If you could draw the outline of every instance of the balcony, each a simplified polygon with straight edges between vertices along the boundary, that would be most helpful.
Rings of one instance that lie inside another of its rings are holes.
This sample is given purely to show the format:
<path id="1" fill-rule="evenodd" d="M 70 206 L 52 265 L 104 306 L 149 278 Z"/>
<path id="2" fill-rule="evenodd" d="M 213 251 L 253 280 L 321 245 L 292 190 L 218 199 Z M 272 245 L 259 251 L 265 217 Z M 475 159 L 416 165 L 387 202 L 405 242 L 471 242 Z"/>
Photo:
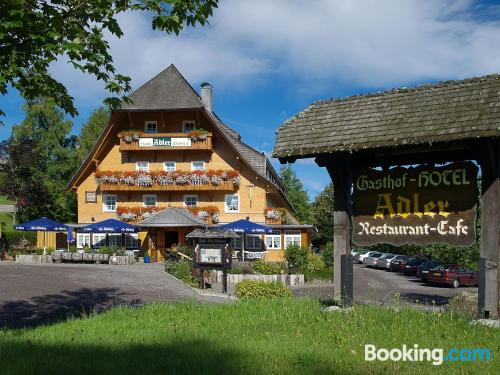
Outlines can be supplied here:
<path id="1" fill-rule="evenodd" d="M 101 191 L 228 191 L 228 192 L 236 190 L 240 184 L 240 177 L 238 172 L 233 170 L 207 170 L 205 171 L 177 171 L 169 172 L 163 171 L 141 172 L 115 171 L 96 171 L 94 176 L 96 183 Z"/>
<path id="2" fill-rule="evenodd" d="M 172 151 L 181 150 L 206 150 L 211 152 L 213 151 L 212 140 L 212 133 L 208 132 L 204 133 L 201 135 L 193 135 L 190 133 L 148 133 L 128 131 L 119 133 L 120 145 L 119 147 L 120 151 L 154 150 Z"/>

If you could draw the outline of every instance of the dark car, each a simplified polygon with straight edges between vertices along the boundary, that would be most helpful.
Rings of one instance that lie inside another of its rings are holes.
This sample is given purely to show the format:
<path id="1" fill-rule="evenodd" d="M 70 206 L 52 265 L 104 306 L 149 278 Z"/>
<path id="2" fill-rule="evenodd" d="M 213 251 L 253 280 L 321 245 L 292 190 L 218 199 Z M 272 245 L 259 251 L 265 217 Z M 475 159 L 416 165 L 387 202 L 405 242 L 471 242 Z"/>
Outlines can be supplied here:
<path id="1" fill-rule="evenodd" d="M 407 257 L 403 255 L 398 255 L 392 259 L 390 263 L 389 268 L 392 271 L 401 271 L 405 269 L 400 268 L 405 265 Z"/>
<path id="2" fill-rule="evenodd" d="M 450 285 L 455 288 L 457 288 L 462 285 L 467 286 L 477 286 L 479 282 L 479 274 L 471 269 L 464 266 L 458 265 L 441 265 L 437 267 L 430 270 L 427 277 L 427 282 L 430 284 L 443 284 Z"/>
<path id="3" fill-rule="evenodd" d="M 403 271 L 406 276 L 413 275 L 417 274 L 417 268 L 422 262 L 426 260 L 425 258 L 419 257 L 410 257 L 407 261 L 405 265 L 404 271 Z"/>
<path id="4" fill-rule="evenodd" d="M 427 281 L 427 276 L 429 272 L 429 270 L 437 267 L 443 264 L 442 263 L 437 261 L 430 260 L 427 260 L 423 262 L 417 267 L 417 274 L 415 274 L 423 280 L 421 281 Z"/>

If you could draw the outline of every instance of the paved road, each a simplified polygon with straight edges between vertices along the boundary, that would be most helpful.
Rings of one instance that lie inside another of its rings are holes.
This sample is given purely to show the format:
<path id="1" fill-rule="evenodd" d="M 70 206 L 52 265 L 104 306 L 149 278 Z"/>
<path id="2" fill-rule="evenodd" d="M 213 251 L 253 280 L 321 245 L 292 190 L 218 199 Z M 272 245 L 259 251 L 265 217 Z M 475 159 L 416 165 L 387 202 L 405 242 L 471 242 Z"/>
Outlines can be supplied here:
<path id="1" fill-rule="evenodd" d="M 455 289 L 448 287 L 429 286 L 416 277 L 407 277 L 400 273 L 389 272 L 365 267 L 364 265 L 354 264 L 354 295 L 356 301 L 364 303 L 389 304 L 397 303 L 397 298 L 393 296 L 398 293 L 400 303 L 410 303 L 413 305 L 417 304 L 423 307 L 434 308 L 439 308 L 446 304 L 450 298 L 465 291 L 469 293 L 477 293 L 477 288 L 469 287 L 462 287 Z M 333 288 L 331 284 L 318 284 L 293 289 L 294 295 L 299 296 L 314 296 L 326 299 L 333 299 Z"/>
<path id="2" fill-rule="evenodd" d="M 83 312 L 102 311 L 119 304 L 138 305 L 154 301 L 169 302 L 176 302 L 183 299 L 189 299 L 204 303 L 223 302 L 228 300 L 214 296 L 201 295 L 164 272 L 162 264 L 138 264 L 130 266 L 53 264 L 18 264 L 11 262 L 0 262 L 0 326 L 31 326 L 51 322 L 65 317 L 69 314 L 79 315 Z"/>

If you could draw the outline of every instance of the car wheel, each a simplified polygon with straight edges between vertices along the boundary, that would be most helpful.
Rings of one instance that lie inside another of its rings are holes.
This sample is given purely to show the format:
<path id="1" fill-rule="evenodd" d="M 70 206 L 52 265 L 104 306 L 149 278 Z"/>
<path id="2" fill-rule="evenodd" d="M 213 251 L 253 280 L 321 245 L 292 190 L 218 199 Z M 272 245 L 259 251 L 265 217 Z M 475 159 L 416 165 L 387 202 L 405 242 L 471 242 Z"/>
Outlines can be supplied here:
<path id="1" fill-rule="evenodd" d="M 453 288 L 458 288 L 460 285 L 459 280 L 457 279 L 455 279 L 452 284 Z"/>

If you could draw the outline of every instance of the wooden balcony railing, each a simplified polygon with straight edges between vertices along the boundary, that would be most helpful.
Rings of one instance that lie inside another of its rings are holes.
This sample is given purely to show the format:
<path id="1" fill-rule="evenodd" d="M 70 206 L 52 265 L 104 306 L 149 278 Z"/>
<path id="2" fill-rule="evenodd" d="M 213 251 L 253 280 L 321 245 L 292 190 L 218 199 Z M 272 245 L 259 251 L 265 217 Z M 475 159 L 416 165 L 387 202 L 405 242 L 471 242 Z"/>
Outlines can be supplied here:
<path id="1" fill-rule="evenodd" d="M 230 181 L 225 181 L 217 185 L 210 184 L 196 185 L 192 184 L 180 185 L 160 185 L 154 184 L 150 186 L 131 185 L 121 184 L 111 184 L 103 183 L 99 184 L 99 189 L 102 191 L 226 191 L 230 192 L 235 190 L 235 184 Z"/>
<path id="2" fill-rule="evenodd" d="M 120 151 L 145 150 L 204 150 L 213 151 L 212 140 L 212 133 L 207 133 L 205 138 L 196 140 L 188 135 L 187 133 L 138 133 L 138 137 L 127 136 L 124 134 L 119 134 L 118 136 L 120 140 Z"/>

